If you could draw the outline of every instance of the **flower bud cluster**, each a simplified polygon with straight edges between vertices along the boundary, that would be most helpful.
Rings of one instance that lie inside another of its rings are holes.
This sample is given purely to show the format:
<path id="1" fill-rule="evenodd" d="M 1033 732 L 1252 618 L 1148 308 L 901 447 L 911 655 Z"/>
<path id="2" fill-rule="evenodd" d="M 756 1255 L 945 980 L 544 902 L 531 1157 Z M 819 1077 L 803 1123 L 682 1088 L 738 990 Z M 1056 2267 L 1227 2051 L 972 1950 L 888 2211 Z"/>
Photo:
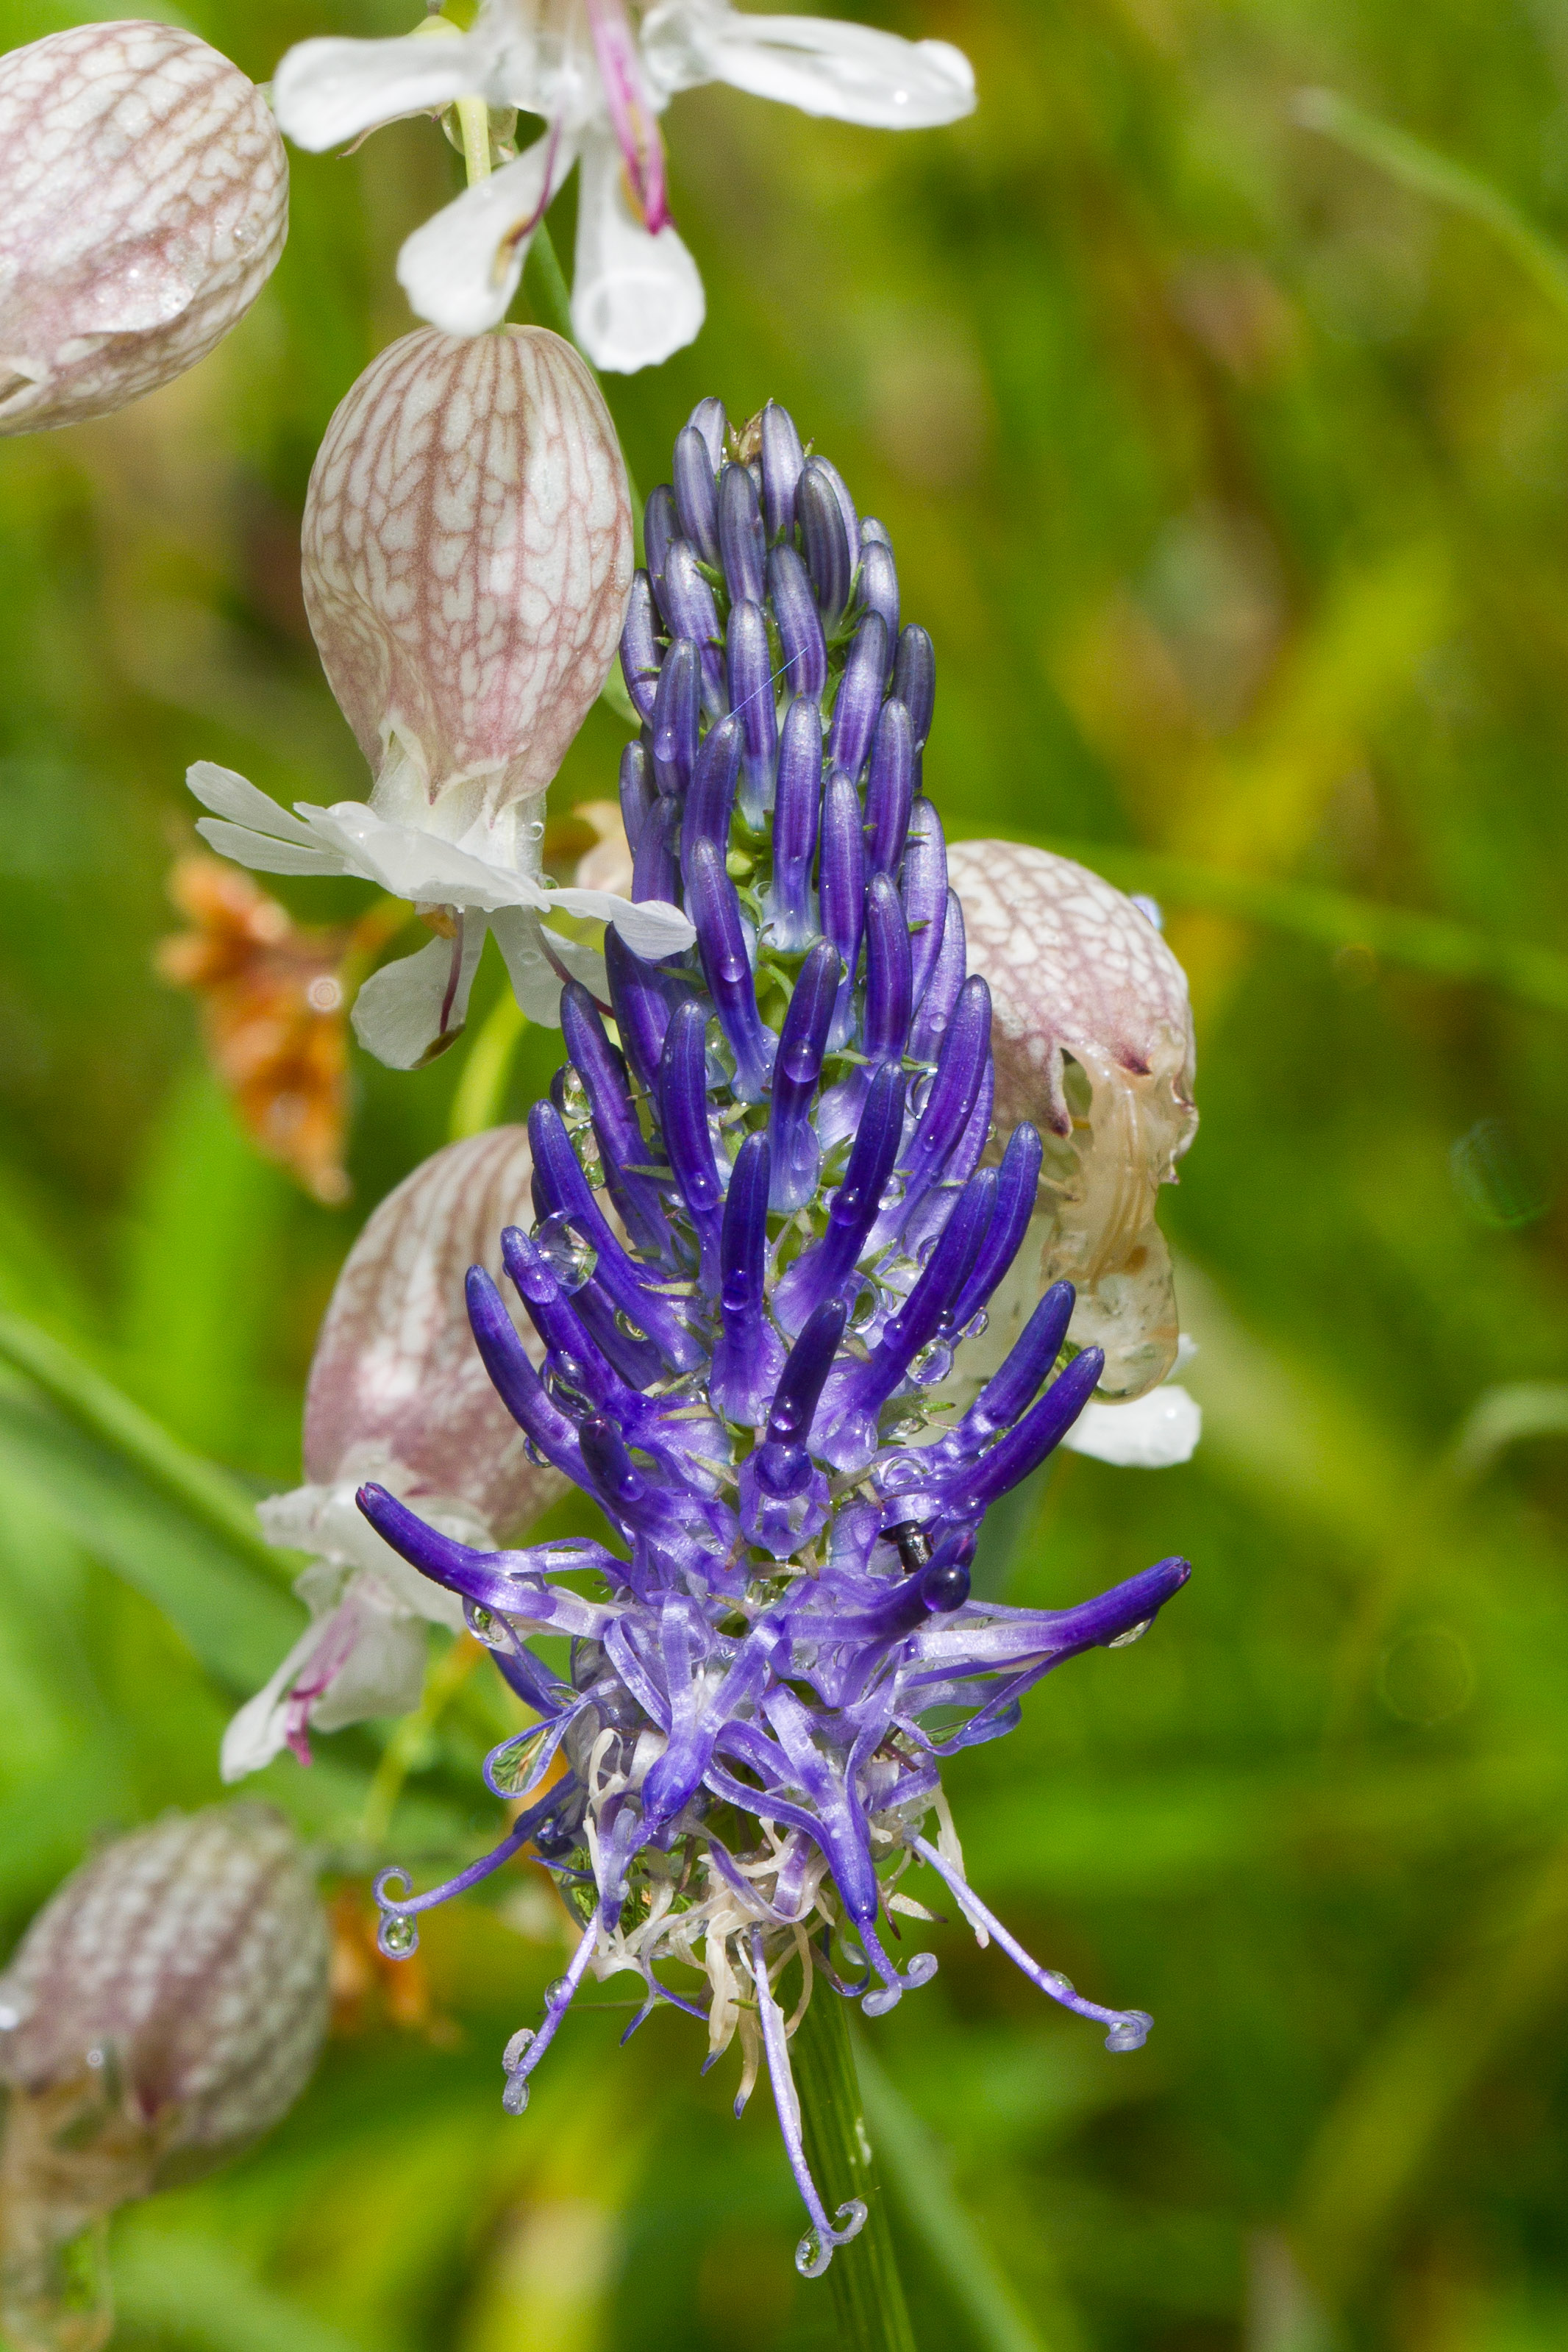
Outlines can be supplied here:
<path id="1" fill-rule="evenodd" d="M 668 2000 L 704 2019 L 713 2053 L 740 2033 L 745 2097 L 763 2055 L 813 2229 L 797 2259 L 815 2276 L 864 2215 L 826 2215 L 805 2164 L 775 1979 L 791 1959 L 878 2016 L 935 1970 L 930 1953 L 900 1966 L 886 1942 L 891 1915 L 928 1916 L 898 1885 L 916 1860 L 936 1869 L 979 1934 L 994 1933 L 1042 1989 L 1135 2048 L 1150 2021 L 1091 2002 L 1025 1955 L 969 1888 L 940 1792 L 941 1759 L 1013 1727 L 1024 1692 L 1068 1654 L 1135 1638 L 1188 1574 L 1172 1559 L 1067 1612 L 1015 1610 L 972 1595 L 970 1568 L 984 1511 L 1050 1454 L 1098 1385 L 1101 1351 L 1063 1352 L 1074 1293 L 1053 1286 L 965 1410 L 939 1391 L 1022 1245 L 1037 1205 L 1043 1142 L 1024 1124 L 986 1167 L 995 1079 L 987 983 L 967 971 L 964 923 L 921 770 L 936 696 L 931 641 L 902 614 L 889 538 L 774 405 L 737 436 L 707 400 L 677 440 L 672 480 L 647 502 L 647 565 L 633 583 L 621 657 L 642 732 L 623 757 L 620 802 L 634 860 L 633 898 L 681 905 L 696 931 L 691 950 L 650 962 L 608 934 L 606 1003 L 573 982 L 561 1000 L 567 1065 L 530 1119 L 534 1218 L 502 1235 L 503 1268 L 544 1350 L 539 1368 L 487 1271 L 469 1274 L 468 1311 L 480 1357 L 531 1450 L 602 1506 L 615 1540 L 490 1551 L 453 1539 L 374 1481 L 359 1506 L 384 1540 L 454 1595 L 540 1720 L 488 1759 L 489 1787 L 522 1806 L 504 1843 L 447 1886 L 416 1895 L 396 1871 L 379 1885 L 387 1949 L 412 1949 L 419 1913 L 531 1843 L 558 1874 L 585 1932 L 537 2031 L 521 2031 L 507 2052 L 507 2102 L 515 2111 L 584 1973 L 638 1972 L 648 2008 Z M 573 1638 L 567 1677 L 529 1645 L 542 1632 Z M 701 1970 L 704 1999 L 666 1982 L 664 1964 Z"/>

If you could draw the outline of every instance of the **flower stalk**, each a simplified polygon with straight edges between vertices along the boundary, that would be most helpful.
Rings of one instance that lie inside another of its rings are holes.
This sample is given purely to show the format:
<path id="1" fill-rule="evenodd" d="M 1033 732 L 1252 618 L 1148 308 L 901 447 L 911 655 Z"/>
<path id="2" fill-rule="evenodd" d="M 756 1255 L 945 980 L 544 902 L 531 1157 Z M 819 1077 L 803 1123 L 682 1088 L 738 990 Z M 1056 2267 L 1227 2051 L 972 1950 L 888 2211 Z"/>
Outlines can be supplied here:
<path id="1" fill-rule="evenodd" d="M 914 2341 L 892 2238 L 886 2199 L 866 2120 L 845 2001 L 820 1997 L 810 2003 L 792 2042 L 792 2062 L 799 2094 L 806 2158 L 830 2211 L 853 2199 L 865 2204 L 868 2221 L 857 2238 L 841 2251 L 828 2273 L 841 2341 L 856 2352 L 914 2352 Z"/>

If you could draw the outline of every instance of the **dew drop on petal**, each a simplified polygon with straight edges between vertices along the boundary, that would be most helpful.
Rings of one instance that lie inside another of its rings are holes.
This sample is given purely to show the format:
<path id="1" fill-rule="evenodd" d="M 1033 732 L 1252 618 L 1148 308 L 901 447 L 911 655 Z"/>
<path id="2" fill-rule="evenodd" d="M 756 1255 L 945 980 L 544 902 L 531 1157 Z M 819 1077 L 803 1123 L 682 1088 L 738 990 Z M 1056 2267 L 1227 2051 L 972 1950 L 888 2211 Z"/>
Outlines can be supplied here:
<path id="1" fill-rule="evenodd" d="M 1152 1621 L 1151 1617 L 1137 1622 L 1110 1642 L 1106 1646 L 1114 1649 L 1129 1646 L 1140 1640 L 1148 1630 Z"/>
<path id="2" fill-rule="evenodd" d="M 395 1958 L 409 1958 L 417 1948 L 419 1939 L 417 1927 L 413 1918 L 405 1914 L 392 1913 L 384 1916 L 378 1929 L 378 1946 L 385 1956 Z"/>
<path id="3" fill-rule="evenodd" d="M 569 1213 L 557 1212 L 544 1219 L 535 1230 L 533 1239 L 538 1251 L 563 1290 L 572 1294 L 582 1288 L 594 1274 L 597 1262 L 597 1249 L 579 1233 Z"/>

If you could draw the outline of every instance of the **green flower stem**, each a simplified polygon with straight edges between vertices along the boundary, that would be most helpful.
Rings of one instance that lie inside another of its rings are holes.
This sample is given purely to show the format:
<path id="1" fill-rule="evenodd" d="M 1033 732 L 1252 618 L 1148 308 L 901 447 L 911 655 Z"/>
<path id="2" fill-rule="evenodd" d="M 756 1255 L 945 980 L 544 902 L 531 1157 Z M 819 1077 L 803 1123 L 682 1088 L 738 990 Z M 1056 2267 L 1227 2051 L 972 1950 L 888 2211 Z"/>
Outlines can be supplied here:
<path id="1" fill-rule="evenodd" d="M 1146 891 L 1165 904 L 1226 915 L 1319 942 L 1327 947 L 1368 948 L 1384 961 L 1443 980 L 1489 984 L 1521 1002 L 1561 1014 L 1568 1013 L 1568 956 L 1552 949 L 1480 931 L 1445 917 L 1387 905 L 1325 888 L 1233 871 L 1126 845 L 1061 839 L 1009 829 L 1009 838 L 1073 858 L 1124 889 Z M 953 838 L 969 837 L 958 827 Z"/>
<path id="2" fill-rule="evenodd" d="M 890 2235 L 887 2207 L 867 2131 L 845 2001 L 826 1984 L 820 1984 L 791 2043 L 791 2059 L 800 2101 L 807 2160 L 829 2216 L 851 2198 L 867 2203 L 868 2221 L 858 2237 L 836 2252 L 826 2277 L 832 2293 L 842 2352 L 914 2352 L 914 2340 Z"/>
<path id="3" fill-rule="evenodd" d="M 508 984 L 502 992 L 470 1045 L 452 1104 L 448 1126 L 449 1140 L 456 1141 L 476 1135 L 498 1124 L 500 1108 L 517 1047 L 528 1023 Z"/>
<path id="4" fill-rule="evenodd" d="M 131 1399 L 47 1331 L 18 1316 L 0 1314 L 0 1360 L 21 1373 L 74 1424 L 142 1473 L 151 1486 L 176 1503 L 275 1584 L 293 1569 L 294 1556 L 268 1545 L 260 1532 L 253 1502 L 236 1481 L 187 1448 Z"/>

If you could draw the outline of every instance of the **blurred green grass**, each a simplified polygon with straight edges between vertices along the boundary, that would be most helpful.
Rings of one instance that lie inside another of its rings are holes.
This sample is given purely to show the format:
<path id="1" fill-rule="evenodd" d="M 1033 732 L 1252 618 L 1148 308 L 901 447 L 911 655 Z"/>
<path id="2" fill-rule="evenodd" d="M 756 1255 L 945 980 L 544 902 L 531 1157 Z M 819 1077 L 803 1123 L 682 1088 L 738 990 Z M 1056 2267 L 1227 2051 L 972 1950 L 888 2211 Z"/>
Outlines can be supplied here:
<path id="1" fill-rule="evenodd" d="M 1143 2056 L 1115 2060 L 950 1927 L 939 1978 L 870 2036 L 916 2152 L 889 2165 L 922 2347 L 993 2343 L 920 2231 L 920 2179 L 943 2181 L 1048 2352 L 1549 2352 L 1568 2329 L 1563 1985 L 1568 1958 L 1568 1678 L 1561 1394 L 1567 1329 L 1563 880 L 1568 858 L 1568 325 L 1506 243 L 1297 121 L 1295 93 L 1326 86 L 1475 173 L 1549 240 L 1568 245 L 1568 17 L 1553 0 L 1503 13 L 1230 0 L 889 0 L 876 21 L 960 41 L 976 62 L 982 109 L 953 131 L 883 139 L 710 90 L 669 116 L 679 218 L 707 278 L 710 321 L 692 352 L 608 391 L 638 479 L 660 479 L 671 434 L 699 394 L 784 399 L 895 537 L 906 607 L 938 640 L 939 721 L 927 771 L 952 828 L 1099 845 L 1112 877 L 1162 893 L 1199 1013 L 1202 1134 L 1167 1207 L 1208 1425 L 1192 1465 L 1149 1477 L 1064 1460 L 1014 1538 L 1010 1595 L 1064 1601 L 1173 1549 L 1197 1572 L 1148 1643 L 1052 1678 L 1010 1740 L 957 1761 L 949 1786 L 976 1880 L 1050 1964 L 1159 2020 Z M 356 793 L 363 771 L 314 663 L 297 587 L 298 519 L 315 442 L 356 370 L 408 323 L 391 271 L 397 242 L 450 186 L 451 160 L 428 125 L 399 125 L 343 159 L 296 157 L 290 248 L 252 318 L 201 370 L 118 419 L 0 448 L 0 1308 L 38 1323 L 251 1491 L 297 1478 L 299 1397 L 315 1326 L 358 1217 L 445 1135 L 461 1055 L 405 1079 L 355 1057 L 352 1208 L 321 1209 L 249 1152 L 202 1066 L 189 1008 L 152 976 L 170 855 L 191 839 L 185 762 L 222 759 L 286 799 Z M 231 2352 L 592 2352 L 826 2345 L 830 2315 L 791 2271 L 792 2191 L 761 2105 L 738 2126 L 688 2024 L 661 2016 L 619 2053 L 620 2012 L 585 2016 L 562 2042 L 525 2125 L 500 2116 L 497 2050 L 560 1966 L 547 1912 L 469 1908 L 430 1923 L 432 1993 L 455 2048 L 372 2021 L 333 2044 L 316 2087 L 269 2144 L 225 2178 L 124 2216 L 117 2248 L 125 2345 Z M 214 1529 L 147 1496 L 33 1389 L 0 1383 L 0 1906 L 15 1928 L 97 1832 L 216 1795 L 216 1739 L 234 1692 L 294 1605 Z M 392 1837 L 409 1858 L 482 1833 L 474 1767 L 497 1705 L 472 1685 L 421 1758 Z M 401 28 L 390 0 L 192 0 L 184 17 L 262 78 L 292 38 Z M 331 1854 L 351 1844 L 377 1743 L 348 1736 L 266 1782 Z M 555 804 L 607 792 L 620 734 L 601 708 L 566 762 Z M 98 13 L 60 0 L 0 0 L 5 46 Z M 550 1040 L 529 1033 L 508 1108 L 545 1082 Z M 303 916 L 354 911 L 356 892 L 279 887 Z M 202 1580 L 248 1597 L 203 1619 Z"/>

